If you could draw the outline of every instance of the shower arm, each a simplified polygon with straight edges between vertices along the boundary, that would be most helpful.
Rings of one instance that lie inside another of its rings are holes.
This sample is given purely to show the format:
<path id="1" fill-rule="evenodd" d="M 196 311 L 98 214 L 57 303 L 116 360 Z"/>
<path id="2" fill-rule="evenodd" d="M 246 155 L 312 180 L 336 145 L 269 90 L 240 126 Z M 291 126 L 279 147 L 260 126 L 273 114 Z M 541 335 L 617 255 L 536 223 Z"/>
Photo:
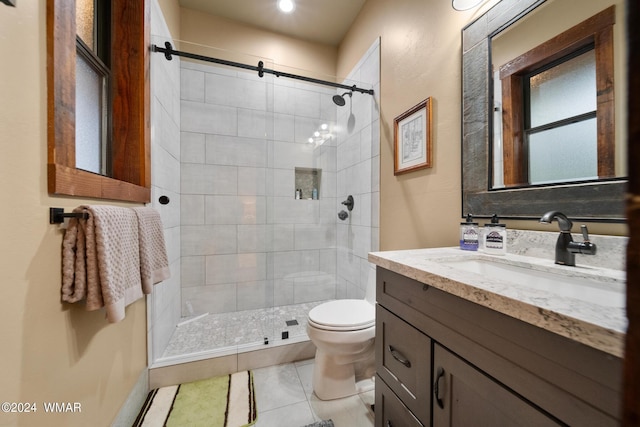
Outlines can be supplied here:
<path id="1" fill-rule="evenodd" d="M 374 89 L 363 89 L 356 86 L 357 85 L 350 86 L 332 82 L 303 76 L 287 73 L 265 68 L 263 61 L 259 61 L 258 66 L 254 66 L 226 60 L 180 51 L 174 50 L 170 42 L 165 42 L 165 47 L 163 48 L 156 45 L 151 45 L 151 51 L 156 52 L 163 53 L 167 60 L 172 60 L 172 55 L 209 62 L 251 70 L 258 72 L 259 77 L 263 77 L 265 73 L 274 75 L 277 77 L 284 77 L 339 88 L 341 88 L 366 94 L 374 95 Z"/>

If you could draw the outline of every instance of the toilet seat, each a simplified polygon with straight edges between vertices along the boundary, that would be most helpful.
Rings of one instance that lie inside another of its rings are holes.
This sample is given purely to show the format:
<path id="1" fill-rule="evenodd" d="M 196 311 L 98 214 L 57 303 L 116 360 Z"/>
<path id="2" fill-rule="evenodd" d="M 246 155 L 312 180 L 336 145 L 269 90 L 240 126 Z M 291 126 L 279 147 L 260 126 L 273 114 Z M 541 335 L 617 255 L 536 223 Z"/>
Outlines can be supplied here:
<path id="1" fill-rule="evenodd" d="M 334 331 L 354 331 L 369 328 L 375 326 L 375 307 L 365 300 L 343 299 L 323 303 L 310 310 L 308 316 L 308 320 L 310 325 L 319 329 Z"/>

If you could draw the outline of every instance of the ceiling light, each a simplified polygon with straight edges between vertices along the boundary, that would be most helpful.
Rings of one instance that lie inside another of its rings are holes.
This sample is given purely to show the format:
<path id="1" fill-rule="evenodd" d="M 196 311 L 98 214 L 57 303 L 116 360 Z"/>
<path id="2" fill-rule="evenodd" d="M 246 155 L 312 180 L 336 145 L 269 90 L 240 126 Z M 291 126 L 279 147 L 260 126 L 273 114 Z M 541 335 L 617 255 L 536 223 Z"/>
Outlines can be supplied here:
<path id="1" fill-rule="evenodd" d="M 462 11 L 471 9 L 481 4 L 485 0 L 452 0 L 452 6 L 455 10 Z"/>
<path id="2" fill-rule="evenodd" d="M 281 11 L 285 13 L 289 13 L 293 11 L 295 9 L 295 5 L 293 1 L 294 0 L 278 0 L 278 6 Z"/>

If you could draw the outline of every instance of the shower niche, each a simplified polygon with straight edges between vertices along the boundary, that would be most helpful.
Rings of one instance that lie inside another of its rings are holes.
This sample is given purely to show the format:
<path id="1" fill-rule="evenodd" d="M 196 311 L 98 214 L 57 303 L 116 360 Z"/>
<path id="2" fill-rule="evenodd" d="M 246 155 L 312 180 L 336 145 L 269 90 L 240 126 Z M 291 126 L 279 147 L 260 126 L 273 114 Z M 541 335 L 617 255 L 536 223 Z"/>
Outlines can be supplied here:
<path id="1" fill-rule="evenodd" d="M 295 198 L 303 200 L 320 199 L 320 190 L 322 169 L 313 168 L 295 167 Z"/>

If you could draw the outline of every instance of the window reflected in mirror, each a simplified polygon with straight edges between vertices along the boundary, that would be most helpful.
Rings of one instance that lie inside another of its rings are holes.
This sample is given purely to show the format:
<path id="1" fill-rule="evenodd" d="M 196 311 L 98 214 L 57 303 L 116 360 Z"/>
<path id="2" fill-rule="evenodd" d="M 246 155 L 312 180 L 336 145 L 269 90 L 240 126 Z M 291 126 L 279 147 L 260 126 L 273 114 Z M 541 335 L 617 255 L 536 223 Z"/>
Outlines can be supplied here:
<path id="1" fill-rule="evenodd" d="M 492 162 L 492 189 L 594 181 L 624 175 L 624 162 L 616 162 L 616 146 L 614 90 L 614 51 L 613 28 L 616 8 L 612 6 L 582 22 L 568 28 L 533 47 L 527 46 L 525 52 L 505 43 L 506 38 L 501 33 L 492 38 L 493 107 Z M 517 39 L 518 25 L 509 28 L 509 40 Z"/>
<path id="2" fill-rule="evenodd" d="M 523 166 L 527 169 L 528 178 L 526 183 L 533 185 L 598 179 L 598 165 L 596 111 L 597 107 L 595 53 L 591 45 L 586 52 L 566 58 L 524 77 L 524 143 L 525 149 Z"/>

